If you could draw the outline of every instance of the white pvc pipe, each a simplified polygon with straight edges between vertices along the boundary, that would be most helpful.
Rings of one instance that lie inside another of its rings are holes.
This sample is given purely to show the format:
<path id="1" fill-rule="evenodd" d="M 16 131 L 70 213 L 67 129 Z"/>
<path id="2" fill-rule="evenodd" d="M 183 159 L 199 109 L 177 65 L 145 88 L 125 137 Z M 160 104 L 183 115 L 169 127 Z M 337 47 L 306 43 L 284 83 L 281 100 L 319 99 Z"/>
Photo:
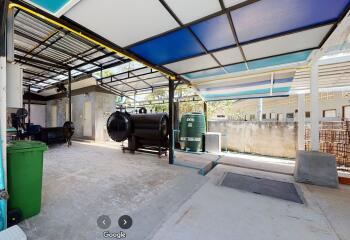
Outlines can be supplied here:
<path id="1" fill-rule="evenodd" d="M 262 121 L 263 109 L 263 99 L 261 98 L 259 98 L 257 104 L 257 119 L 260 123 Z"/>
<path id="2" fill-rule="evenodd" d="M 298 150 L 305 150 L 305 95 L 303 94 L 299 94 L 298 97 Z"/>
<path id="3" fill-rule="evenodd" d="M 6 190 L 7 188 L 7 147 L 6 143 L 7 121 L 7 112 L 6 108 L 7 104 L 6 99 L 6 74 L 7 76 L 6 69 L 6 57 L 0 57 L 0 134 L 2 142 L 1 144 L 2 152 L 2 161 L 0 164 L 2 164 L 4 176 L 4 184 Z M 7 219 L 7 213 L 5 213 L 5 219 Z M 5 222 L 5 229 L 6 227 L 6 220 Z"/>
<path id="4" fill-rule="evenodd" d="M 311 72 L 311 84 L 310 88 L 311 98 L 311 148 L 312 151 L 319 151 L 319 124 L 320 116 L 319 111 L 320 113 L 319 106 L 319 99 L 318 78 L 318 64 L 317 62 L 312 65 Z"/>

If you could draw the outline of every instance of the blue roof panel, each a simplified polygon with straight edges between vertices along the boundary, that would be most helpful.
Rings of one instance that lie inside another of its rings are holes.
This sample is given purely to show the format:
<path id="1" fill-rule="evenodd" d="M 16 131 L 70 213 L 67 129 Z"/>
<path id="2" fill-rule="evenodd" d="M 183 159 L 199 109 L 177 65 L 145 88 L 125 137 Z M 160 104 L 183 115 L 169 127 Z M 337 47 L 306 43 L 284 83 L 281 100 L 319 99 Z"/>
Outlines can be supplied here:
<path id="1" fill-rule="evenodd" d="M 134 46 L 130 48 L 131 51 L 140 56 L 146 60 L 152 63 L 157 65 L 161 65 L 176 61 L 193 56 L 203 53 L 205 52 L 195 39 L 188 29 L 182 29 L 161 36 Z"/>
<path id="2" fill-rule="evenodd" d="M 52 13 L 56 13 L 58 11 L 66 4 L 71 0 L 49 0 L 51 1 L 45 0 L 30 0 L 30 2 L 34 3 L 34 4 L 43 8 L 47 10 Z"/>
<path id="3" fill-rule="evenodd" d="M 240 64 L 236 64 L 225 66 L 226 71 L 228 71 L 230 73 L 235 73 L 243 71 L 246 71 L 247 69 L 246 64 L 244 63 L 238 63 Z"/>
<path id="4" fill-rule="evenodd" d="M 228 19 L 226 15 L 221 15 L 210 19 L 190 26 L 191 29 L 205 46 L 207 50 L 212 51 L 221 48 L 235 45 L 235 41 L 230 26 Z"/>
<path id="5" fill-rule="evenodd" d="M 292 63 L 297 62 L 306 61 L 311 53 L 313 51 L 311 50 L 306 50 L 308 51 L 304 51 L 295 53 L 293 53 L 272 57 L 266 58 L 258 60 L 250 61 L 248 63 L 249 69 L 254 70 L 252 69 L 256 69 L 268 67 L 275 66 Z"/>
<path id="6" fill-rule="evenodd" d="M 306 50 L 308 51 L 303 51 L 271 57 L 247 62 L 249 69 L 251 70 L 269 67 L 274 66 L 299 62 L 306 61 L 311 54 L 312 50 Z M 215 68 L 209 70 L 199 71 L 191 73 L 188 73 L 184 75 L 189 79 L 193 80 L 201 78 L 209 77 L 214 76 L 226 74 L 226 72 L 220 68 Z M 246 67 L 245 63 L 240 63 L 224 66 L 225 70 L 229 73 L 236 73 L 249 70 Z"/>
<path id="7" fill-rule="evenodd" d="M 286 32 L 337 20 L 349 5 L 350 1 L 348 0 L 263 0 L 232 11 L 231 14 L 240 43 L 280 34 Z"/>
<path id="8" fill-rule="evenodd" d="M 236 93 L 213 94 L 203 94 L 203 97 L 207 100 L 216 100 L 221 98 L 222 99 L 229 99 L 233 98 L 234 99 L 245 98 L 249 98 L 250 95 L 256 96 L 257 95 L 263 95 L 258 97 L 263 97 L 264 94 L 269 94 L 271 90 L 270 88 L 263 88 L 265 89 L 260 89 L 243 91 Z M 289 94 L 289 92 L 291 88 L 289 87 L 282 87 L 278 88 L 273 88 L 272 91 L 273 94 Z"/>

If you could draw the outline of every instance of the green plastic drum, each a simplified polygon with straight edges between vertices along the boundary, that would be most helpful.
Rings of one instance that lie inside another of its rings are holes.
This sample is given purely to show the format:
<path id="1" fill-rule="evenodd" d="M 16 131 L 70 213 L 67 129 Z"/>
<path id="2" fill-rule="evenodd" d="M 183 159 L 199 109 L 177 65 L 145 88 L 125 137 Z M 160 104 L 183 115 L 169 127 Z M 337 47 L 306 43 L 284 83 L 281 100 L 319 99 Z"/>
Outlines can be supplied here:
<path id="1" fill-rule="evenodd" d="M 206 123 L 204 114 L 200 113 L 187 113 L 182 116 L 180 126 L 180 134 L 181 148 L 184 150 L 188 151 L 197 152 L 202 151 L 203 141 L 203 135 L 206 131 Z"/>
<path id="2" fill-rule="evenodd" d="M 41 208 L 42 185 L 43 165 L 43 152 L 47 150 L 46 144 L 38 141 L 13 141 L 7 146 L 8 155 L 7 159 L 8 181 L 8 189 L 9 195 L 8 208 L 9 210 L 16 209 L 20 209 L 24 219 L 31 217 L 39 213 Z"/>

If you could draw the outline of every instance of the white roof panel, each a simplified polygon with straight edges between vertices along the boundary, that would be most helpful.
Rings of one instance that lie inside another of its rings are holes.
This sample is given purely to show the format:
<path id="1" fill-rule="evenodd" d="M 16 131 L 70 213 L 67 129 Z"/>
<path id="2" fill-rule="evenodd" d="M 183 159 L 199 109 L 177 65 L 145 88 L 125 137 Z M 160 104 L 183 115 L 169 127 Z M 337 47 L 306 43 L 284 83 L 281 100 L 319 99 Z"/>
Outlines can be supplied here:
<path id="1" fill-rule="evenodd" d="M 235 5 L 239 4 L 246 1 L 247 0 L 224 0 L 224 4 L 226 8 L 231 7 Z"/>
<path id="2" fill-rule="evenodd" d="M 243 62 L 244 60 L 241 54 L 239 49 L 236 46 L 235 48 L 231 48 L 226 50 L 219 51 L 214 53 L 214 55 L 222 65 L 234 64 L 235 63 Z"/>
<path id="3" fill-rule="evenodd" d="M 195 20 L 202 18 L 219 11 L 221 10 L 220 4 L 218 0 L 190 0 L 192 1 L 184 0 L 166 0 L 166 2 L 169 6 L 180 19 L 182 23 L 186 24 Z"/>
<path id="4" fill-rule="evenodd" d="M 65 16 L 82 25 L 111 41 L 123 47 L 165 32 L 175 28 L 179 26 L 169 13 L 166 10 L 159 1 L 149 0 L 145 0 L 141 1 L 137 0 L 105 0 L 101 1 L 91 0 L 83 0 L 78 3 L 65 14 Z M 98 13 L 101 11 L 102 15 Z"/>
<path id="5" fill-rule="evenodd" d="M 196 57 L 173 63 L 165 65 L 167 68 L 179 74 L 208 68 L 215 67 L 219 66 L 213 58 L 209 55 L 206 55 L 202 56 Z"/>
<path id="6" fill-rule="evenodd" d="M 279 37 L 242 46 L 244 52 L 248 61 L 251 60 L 256 59 L 287 53 L 293 52 L 316 47 L 320 44 L 325 36 L 332 27 L 334 25 L 327 25 L 321 27 L 292 34 L 286 35 Z"/>

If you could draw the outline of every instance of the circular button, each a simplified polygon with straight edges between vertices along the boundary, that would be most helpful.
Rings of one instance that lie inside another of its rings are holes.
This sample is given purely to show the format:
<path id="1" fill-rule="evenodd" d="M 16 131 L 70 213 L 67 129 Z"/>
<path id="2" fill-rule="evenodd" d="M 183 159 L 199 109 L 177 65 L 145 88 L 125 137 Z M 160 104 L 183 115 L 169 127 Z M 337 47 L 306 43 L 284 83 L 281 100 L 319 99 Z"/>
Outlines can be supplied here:
<path id="1" fill-rule="evenodd" d="M 131 217 L 127 215 L 124 215 L 120 217 L 118 221 L 119 226 L 123 229 L 128 229 L 132 226 L 132 222 L 133 222 Z"/>
<path id="2" fill-rule="evenodd" d="M 106 215 L 104 215 L 100 216 L 97 220 L 97 224 L 99 228 L 100 227 L 102 229 L 106 229 L 110 227 L 111 225 L 111 221 L 110 217 Z"/>

